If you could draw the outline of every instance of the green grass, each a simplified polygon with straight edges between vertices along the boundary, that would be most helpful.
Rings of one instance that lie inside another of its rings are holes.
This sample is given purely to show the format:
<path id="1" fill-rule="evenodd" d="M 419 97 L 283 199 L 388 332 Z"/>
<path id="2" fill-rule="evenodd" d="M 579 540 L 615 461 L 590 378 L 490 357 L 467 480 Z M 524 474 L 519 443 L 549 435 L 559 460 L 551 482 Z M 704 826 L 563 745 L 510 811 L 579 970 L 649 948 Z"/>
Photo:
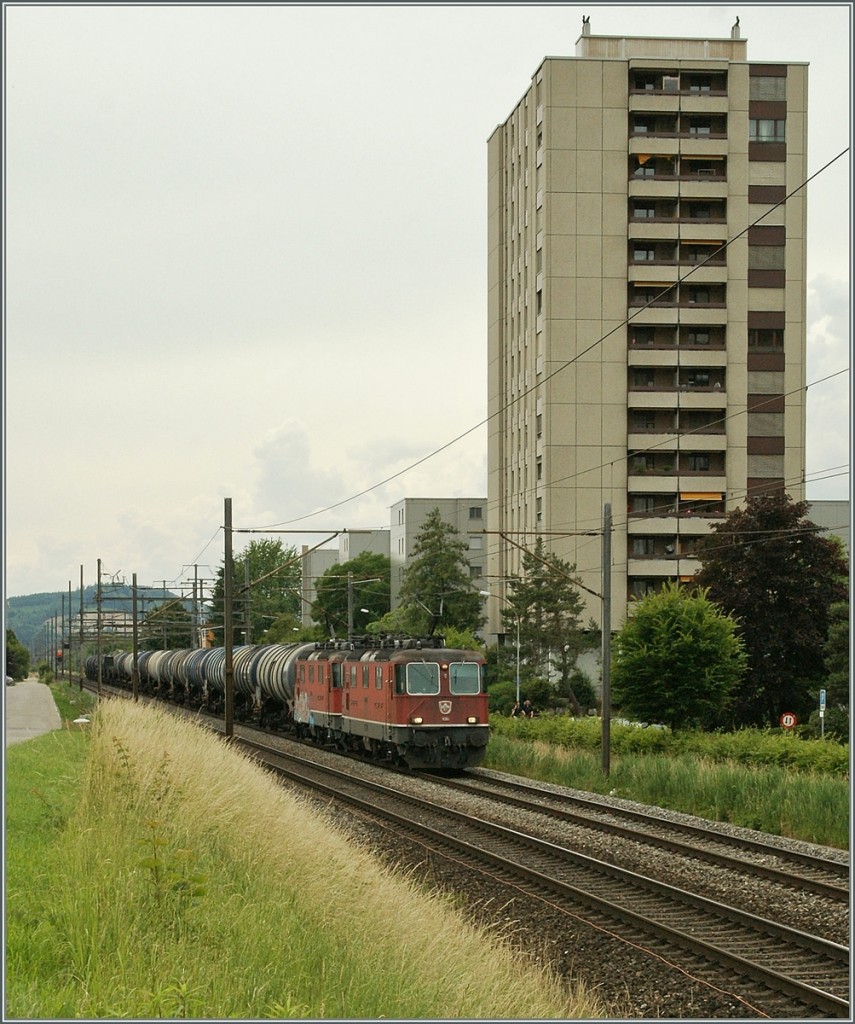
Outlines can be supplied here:
<path id="1" fill-rule="evenodd" d="M 14 1018 L 386 1018 L 415 1019 L 589 1018 L 603 1013 L 584 992 L 574 999 L 548 974 L 505 944 L 500 936 L 474 929 L 455 911 L 451 902 L 386 869 L 245 757 L 208 734 L 155 708 L 108 700 L 98 709 L 89 734 L 63 729 L 7 750 L 7 919 L 6 1014 Z"/>
<path id="2" fill-rule="evenodd" d="M 802 762 L 785 748 L 823 742 L 771 737 L 747 731 L 727 737 L 697 735 L 672 737 L 664 730 L 613 728 L 611 739 L 608 777 L 603 773 L 598 719 L 594 735 L 593 723 L 579 723 L 577 746 L 568 737 L 571 731 L 544 718 L 544 727 L 538 729 L 540 722 L 496 719 L 484 767 L 600 794 L 615 792 L 619 797 L 788 837 L 848 850 L 849 844 L 850 790 L 848 776 L 840 773 L 840 746 L 828 743 L 829 758 L 818 757 L 826 751 L 808 752 Z M 798 767 L 802 763 L 820 767 Z"/>

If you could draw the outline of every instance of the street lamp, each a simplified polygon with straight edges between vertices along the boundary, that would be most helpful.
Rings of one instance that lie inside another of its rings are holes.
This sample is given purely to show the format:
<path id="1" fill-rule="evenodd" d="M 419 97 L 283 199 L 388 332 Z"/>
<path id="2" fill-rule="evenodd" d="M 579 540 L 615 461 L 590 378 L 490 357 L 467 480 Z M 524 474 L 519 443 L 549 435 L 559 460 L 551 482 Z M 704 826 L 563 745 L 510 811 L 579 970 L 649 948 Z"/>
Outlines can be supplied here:
<path id="1" fill-rule="evenodd" d="M 493 596 L 507 603 L 511 610 L 516 622 L 516 702 L 519 703 L 520 697 L 520 615 L 507 598 L 502 595 L 492 594 L 488 591 L 480 589 L 479 594 L 486 597 Z"/>

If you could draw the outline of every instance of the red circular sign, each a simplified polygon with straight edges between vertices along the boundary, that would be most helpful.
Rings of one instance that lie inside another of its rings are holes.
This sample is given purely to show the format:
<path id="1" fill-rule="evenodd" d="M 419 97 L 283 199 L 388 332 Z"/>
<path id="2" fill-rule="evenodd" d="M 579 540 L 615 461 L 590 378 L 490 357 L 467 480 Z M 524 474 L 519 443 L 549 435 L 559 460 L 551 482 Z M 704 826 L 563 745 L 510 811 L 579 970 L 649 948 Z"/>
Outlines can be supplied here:
<path id="1" fill-rule="evenodd" d="M 788 729 L 792 729 L 797 723 L 797 718 L 795 714 L 788 712 L 784 712 L 780 718 L 780 723 L 783 728 Z"/>

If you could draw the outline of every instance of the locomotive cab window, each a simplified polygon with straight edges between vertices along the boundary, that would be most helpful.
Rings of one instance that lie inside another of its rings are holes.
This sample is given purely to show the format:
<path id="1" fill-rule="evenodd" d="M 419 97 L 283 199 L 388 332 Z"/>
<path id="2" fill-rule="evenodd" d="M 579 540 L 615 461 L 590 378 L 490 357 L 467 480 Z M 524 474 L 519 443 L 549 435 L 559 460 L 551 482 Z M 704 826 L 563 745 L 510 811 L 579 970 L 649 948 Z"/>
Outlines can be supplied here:
<path id="1" fill-rule="evenodd" d="M 435 663 L 411 663 L 406 666 L 407 692 L 413 695 L 434 695 L 440 692 L 439 666 Z"/>
<path id="2" fill-rule="evenodd" d="M 480 668 L 478 664 L 470 662 L 451 663 L 449 667 L 450 681 L 450 691 L 452 695 L 470 695 L 479 693 L 481 685 Z"/>

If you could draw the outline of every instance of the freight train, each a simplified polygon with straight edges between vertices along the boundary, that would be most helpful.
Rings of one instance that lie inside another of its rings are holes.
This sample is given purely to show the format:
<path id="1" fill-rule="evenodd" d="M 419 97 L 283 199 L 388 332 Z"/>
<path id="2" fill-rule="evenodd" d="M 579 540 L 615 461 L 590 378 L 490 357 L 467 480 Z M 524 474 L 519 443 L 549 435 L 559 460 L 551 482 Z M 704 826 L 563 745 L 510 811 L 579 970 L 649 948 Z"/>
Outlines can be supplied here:
<path id="1" fill-rule="evenodd" d="M 442 638 L 435 636 L 423 639 L 367 637 L 347 640 L 288 644 L 235 646 L 233 652 L 234 719 L 290 732 L 307 739 L 383 762 L 423 770 L 457 770 L 478 765 L 483 759 L 489 738 L 488 703 L 485 682 L 485 658 L 476 651 L 445 648 Z M 137 657 L 139 692 L 173 703 L 222 715 L 225 705 L 225 648 L 145 651 Z M 102 656 L 101 677 L 103 682 L 126 688 L 132 686 L 133 654 L 121 653 Z M 85 661 L 86 677 L 93 682 L 98 680 L 98 658 L 94 655 Z"/>

